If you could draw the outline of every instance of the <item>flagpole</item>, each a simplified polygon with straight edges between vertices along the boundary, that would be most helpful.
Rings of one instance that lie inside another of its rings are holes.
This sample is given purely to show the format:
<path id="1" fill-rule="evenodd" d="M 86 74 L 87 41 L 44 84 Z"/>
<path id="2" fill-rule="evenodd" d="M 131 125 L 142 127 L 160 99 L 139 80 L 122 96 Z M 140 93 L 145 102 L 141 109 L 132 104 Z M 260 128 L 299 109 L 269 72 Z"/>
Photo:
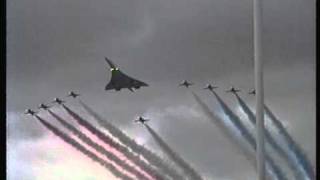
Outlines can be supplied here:
<path id="1" fill-rule="evenodd" d="M 266 180 L 265 165 L 265 158 L 264 137 L 264 119 L 263 106 L 264 102 L 263 79 L 263 66 L 261 50 L 261 42 L 262 16 L 261 18 L 262 12 L 262 7 L 261 0 L 253 0 L 253 15 L 254 37 L 254 59 L 255 79 L 256 101 L 256 142 L 257 147 L 256 156 L 258 176 L 259 180 Z"/>

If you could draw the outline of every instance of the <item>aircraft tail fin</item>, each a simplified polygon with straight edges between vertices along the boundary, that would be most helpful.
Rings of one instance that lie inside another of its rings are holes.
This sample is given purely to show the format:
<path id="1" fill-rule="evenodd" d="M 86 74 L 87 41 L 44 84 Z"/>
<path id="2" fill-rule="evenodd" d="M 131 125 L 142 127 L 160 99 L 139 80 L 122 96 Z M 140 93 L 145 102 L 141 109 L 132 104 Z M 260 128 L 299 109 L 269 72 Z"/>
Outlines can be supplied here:
<path id="1" fill-rule="evenodd" d="M 106 57 L 105 58 L 106 62 L 109 64 L 110 68 L 111 68 L 115 69 L 116 67 L 113 62 Z"/>

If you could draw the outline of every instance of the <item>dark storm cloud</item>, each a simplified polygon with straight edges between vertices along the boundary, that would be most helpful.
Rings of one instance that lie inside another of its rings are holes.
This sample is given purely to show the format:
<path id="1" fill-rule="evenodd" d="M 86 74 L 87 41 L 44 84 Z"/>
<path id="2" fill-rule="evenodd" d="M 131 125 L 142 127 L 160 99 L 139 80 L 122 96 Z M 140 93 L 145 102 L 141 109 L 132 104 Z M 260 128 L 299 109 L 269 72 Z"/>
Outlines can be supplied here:
<path id="1" fill-rule="evenodd" d="M 178 88 L 176 84 L 184 79 L 196 82 L 194 88 L 205 97 L 211 95 L 207 92 L 202 92 L 199 88 L 209 81 L 219 86 L 218 92 L 231 107 L 236 107 L 234 98 L 224 94 L 223 89 L 233 84 L 244 91 L 253 87 L 252 33 L 252 9 L 251 1 L 211 0 L 157 1 L 104 0 L 90 1 L 80 0 L 75 2 L 58 0 L 49 1 L 33 0 L 21 1 L 13 0 L 7 2 L 7 48 L 7 101 L 8 113 L 14 114 L 8 124 L 10 134 L 8 138 L 23 139 L 30 137 L 40 137 L 44 132 L 34 121 L 29 123 L 28 118 L 16 116 L 26 108 L 32 108 L 41 103 L 52 101 L 54 97 L 64 97 L 69 90 L 75 90 L 82 94 L 81 98 L 106 118 L 127 131 L 131 137 L 144 136 L 142 129 L 131 124 L 131 120 L 138 115 L 150 112 L 159 112 L 163 113 L 152 125 L 157 124 L 156 130 L 184 157 L 190 161 L 194 167 L 210 177 L 247 179 L 254 172 L 251 167 L 243 166 L 245 160 L 233 152 L 226 140 L 217 130 L 208 127 L 200 110 L 194 106 L 195 102 L 185 89 Z M 315 80 L 314 57 L 315 49 L 314 0 L 288 0 L 278 1 L 264 1 L 264 11 L 265 85 L 266 101 L 278 117 L 288 123 L 288 130 L 306 151 L 311 160 L 315 163 L 315 108 L 314 104 L 315 94 Z M 104 87 L 110 78 L 110 74 L 103 57 L 107 56 L 129 75 L 147 82 L 151 86 L 133 93 L 125 90 L 118 93 L 104 91 Z M 254 99 L 243 94 L 243 99 L 254 106 Z M 194 113 L 189 117 L 179 116 L 187 109 Z M 194 139 L 191 144 L 185 137 Z M 207 101 L 215 107 L 212 101 Z"/>
<path id="2" fill-rule="evenodd" d="M 55 77 L 56 81 L 76 79 L 79 72 L 86 70 L 88 74 L 99 70 L 97 75 L 103 75 L 103 71 L 98 69 L 102 64 L 103 56 L 110 56 L 120 63 L 131 67 L 133 72 L 146 69 L 145 75 L 153 74 L 152 79 L 165 79 L 169 77 L 192 75 L 212 75 L 221 76 L 223 71 L 232 71 L 236 68 L 242 70 L 252 67 L 252 22 L 251 1 L 209 1 L 205 0 L 197 1 L 130 1 L 126 0 L 114 1 L 100 1 L 90 2 L 81 0 L 75 3 L 60 1 L 44 1 L 31 0 L 22 2 L 12 1 L 8 2 L 8 57 L 12 63 L 8 63 L 8 72 L 15 72 L 9 77 L 19 81 L 24 80 L 43 80 L 39 74 L 45 74 L 50 77 L 62 72 L 69 71 L 69 76 L 61 78 Z M 281 65 L 287 62 L 295 62 L 302 57 L 313 55 L 314 51 L 314 38 L 313 11 L 313 2 L 304 3 L 300 0 L 288 1 L 279 2 L 271 1 L 265 2 L 265 45 L 268 64 L 274 64 Z M 78 78 L 90 78 L 95 76 L 83 75 Z M 169 72 L 164 77 L 163 72 Z"/>

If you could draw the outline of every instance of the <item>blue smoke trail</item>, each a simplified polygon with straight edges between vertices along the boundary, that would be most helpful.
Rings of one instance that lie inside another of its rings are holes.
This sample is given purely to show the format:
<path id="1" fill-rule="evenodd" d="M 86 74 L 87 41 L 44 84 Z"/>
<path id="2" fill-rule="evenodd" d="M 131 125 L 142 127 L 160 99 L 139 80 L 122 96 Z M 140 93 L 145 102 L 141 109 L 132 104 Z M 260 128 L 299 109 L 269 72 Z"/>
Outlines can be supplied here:
<path id="1" fill-rule="evenodd" d="M 238 145 L 234 147 L 240 147 L 241 153 L 243 153 L 244 156 L 245 154 L 245 158 L 251 162 L 255 162 L 254 160 L 247 150 L 245 150 L 245 148 L 240 140 L 243 140 L 238 138 L 239 136 L 237 135 L 238 131 L 236 127 L 229 123 L 231 122 L 227 121 L 226 121 L 219 117 L 216 113 L 212 112 L 209 108 L 196 94 L 192 92 L 193 95 L 196 101 L 212 123 L 219 127 L 218 128 L 224 130 L 222 131 L 221 131 L 228 139 L 234 143 L 230 145 Z"/>
<path id="2" fill-rule="evenodd" d="M 209 116 L 212 121 L 215 122 L 213 118 L 220 121 L 219 125 L 220 124 L 224 124 L 225 129 L 229 131 L 234 134 L 232 138 L 240 138 L 235 135 L 238 134 L 248 143 L 255 152 L 256 149 L 256 145 L 255 140 L 248 131 L 242 123 L 240 119 L 234 114 L 222 100 L 215 92 L 213 92 L 218 101 L 222 108 L 225 114 L 229 117 L 229 121 L 226 120 L 228 119 L 222 119 L 220 118 L 211 111 L 209 109 L 200 99 L 196 94 L 192 92 L 196 100 L 201 106 L 207 114 L 211 114 L 213 115 Z M 266 166 L 268 175 L 271 179 L 280 180 L 285 180 L 287 179 L 283 172 L 281 170 L 268 155 L 266 158 Z M 256 162 L 253 158 L 253 160 L 254 166 Z M 249 158 L 252 160 L 252 157 Z"/>
<path id="3" fill-rule="evenodd" d="M 242 123 L 240 118 L 231 111 L 231 110 L 218 95 L 216 92 L 212 91 L 211 91 L 215 96 L 222 108 L 224 112 L 229 118 L 238 128 L 241 132 L 242 135 L 256 152 L 256 142 L 254 138 L 250 133 L 246 126 Z M 280 179 L 286 179 L 285 175 L 284 174 L 281 170 L 274 162 L 272 158 L 267 154 L 266 155 L 266 159 L 267 163 L 269 163 L 275 173 L 279 175 L 277 176 L 282 178 Z"/>
<path id="4" fill-rule="evenodd" d="M 272 136 L 269 128 L 266 128 L 265 131 L 265 135 L 267 142 L 268 143 L 272 146 L 271 147 L 279 153 L 281 157 L 285 157 L 287 163 L 294 173 L 296 178 L 300 180 L 301 179 L 306 179 L 305 175 L 300 173 L 299 172 L 300 165 L 295 163 L 296 162 L 292 162 L 292 158 L 290 156 L 283 147 L 280 142 L 275 140 Z M 256 123 L 256 118 L 254 114 L 250 109 L 248 106 L 238 94 L 235 94 L 236 97 L 238 102 L 239 102 L 240 106 L 248 117 L 248 118 L 250 121 L 252 126 L 254 126 Z"/>
<path id="5" fill-rule="evenodd" d="M 299 178 L 303 179 L 314 180 L 315 178 L 315 173 L 310 162 L 307 158 L 307 157 L 299 146 L 290 135 L 282 124 L 271 111 L 266 105 L 264 107 L 266 115 L 270 118 L 271 122 L 270 124 L 276 129 L 280 132 L 279 133 L 286 143 L 285 146 L 288 156 L 290 156 L 290 160 L 297 166 L 299 167 L 297 170 L 301 177 Z"/>
<path id="6" fill-rule="evenodd" d="M 249 132 L 249 131 L 246 126 L 242 123 L 240 118 L 235 114 L 231 111 L 231 110 L 218 95 L 216 92 L 212 91 L 211 91 L 215 96 L 222 108 L 224 112 L 229 118 L 238 128 L 241 132 L 242 135 L 256 152 L 256 142 L 254 138 Z M 272 158 L 267 154 L 266 153 L 266 158 L 267 162 L 269 162 L 271 167 L 273 167 L 274 172 L 280 177 L 286 179 L 284 174 L 281 170 L 274 162 Z"/>

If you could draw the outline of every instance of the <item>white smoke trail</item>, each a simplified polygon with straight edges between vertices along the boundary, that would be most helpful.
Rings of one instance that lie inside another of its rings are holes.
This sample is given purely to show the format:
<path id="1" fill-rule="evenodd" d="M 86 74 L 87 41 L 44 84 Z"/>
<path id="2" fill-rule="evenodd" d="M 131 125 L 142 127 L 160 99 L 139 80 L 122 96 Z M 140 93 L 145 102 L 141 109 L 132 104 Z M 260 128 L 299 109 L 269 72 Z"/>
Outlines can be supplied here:
<path id="1" fill-rule="evenodd" d="M 182 168 L 184 175 L 185 173 L 188 177 L 189 175 L 190 180 L 202 180 L 202 177 L 197 173 L 195 169 L 194 169 L 174 151 L 173 151 L 167 143 L 154 131 L 151 127 L 146 124 L 144 124 L 148 131 L 155 140 L 160 147 L 178 166 Z"/>
<path id="2" fill-rule="evenodd" d="M 116 138 L 123 144 L 124 144 L 136 153 L 142 156 L 154 167 L 160 172 L 165 175 L 167 175 L 172 178 L 170 179 L 177 180 L 184 180 L 183 176 L 178 173 L 173 166 L 168 163 L 167 163 L 160 157 L 143 146 L 139 145 L 136 141 L 132 139 L 123 132 L 121 130 L 105 119 L 103 118 L 91 108 L 83 102 L 79 100 L 80 105 L 97 121 L 99 125 L 106 129 L 110 134 Z"/>
<path id="3" fill-rule="evenodd" d="M 141 172 L 137 170 L 133 167 L 128 164 L 124 161 L 123 161 L 118 157 L 112 153 L 108 151 L 103 147 L 97 143 L 96 143 L 91 139 L 83 133 L 77 129 L 75 127 L 64 120 L 56 114 L 49 110 L 47 111 L 60 123 L 67 129 L 84 142 L 92 147 L 97 151 L 105 156 L 110 160 L 114 162 L 122 168 L 127 171 L 133 174 L 138 178 L 141 179 L 145 180 L 149 179 L 145 177 Z"/>

